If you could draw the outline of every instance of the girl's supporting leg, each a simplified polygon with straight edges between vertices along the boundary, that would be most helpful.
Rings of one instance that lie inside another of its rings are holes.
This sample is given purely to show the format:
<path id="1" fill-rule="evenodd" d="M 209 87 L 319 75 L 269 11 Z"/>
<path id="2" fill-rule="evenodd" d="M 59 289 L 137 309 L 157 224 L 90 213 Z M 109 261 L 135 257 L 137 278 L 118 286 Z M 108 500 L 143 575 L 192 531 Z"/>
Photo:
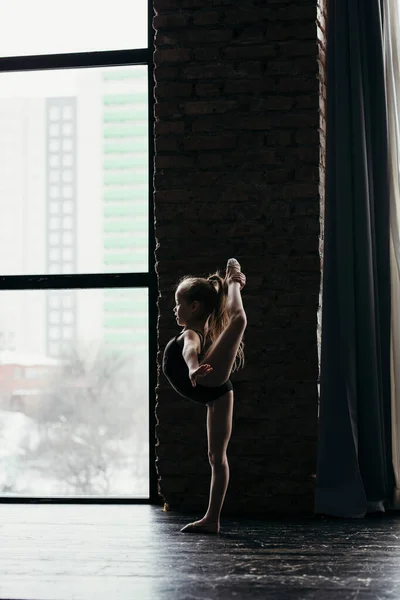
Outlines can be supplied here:
<path id="1" fill-rule="evenodd" d="M 227 458 L 227 449 L 231 435 L 232 429 L 233 406 L 234 402 L 233 390 L 209 404 L 207 408 L 208 455 L 212 473 L 208 508 L 205 515 L 201 520 L 191 523 L 184 527 L 181 531 L 189 533 L 218 533 L 220 528 L 220 516 L 229 481 L 229 466 Z"/>
<path id="2" fill-rule="evenodd" d="M 217 399 L 207 407 L 207 425 L 208 447 L 208 457 L 212 472 L 210 491 L 209 504 L 204 519 L 213 523 L 217 523 L 219 528 L 221 512 L 229 482 L 229 466 L 227 456 L 227 448 L 231 437 L 232 427 L 234 395 L 232 390 L 222 397 Z"/>

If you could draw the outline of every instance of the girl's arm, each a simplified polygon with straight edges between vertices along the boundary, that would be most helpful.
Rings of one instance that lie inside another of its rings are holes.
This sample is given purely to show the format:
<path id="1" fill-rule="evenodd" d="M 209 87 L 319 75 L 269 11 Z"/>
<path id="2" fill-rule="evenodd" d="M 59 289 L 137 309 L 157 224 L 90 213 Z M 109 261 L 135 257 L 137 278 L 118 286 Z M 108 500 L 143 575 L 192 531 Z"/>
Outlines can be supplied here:
<path id="1" fill-rule="evenodd" d="M 190 330 L 185 331 L 183 336 L 184 340 L 184 345 L 182 354 L 189 370 L 189 377 L 193 387 L 195 387 L 197 378 L 202 377 L 210 373 L 213 369 L 209 364 L 203 364 L 199 367 L 198 358 L 198 354 L 201 348 L 199 338 L 197 334 Z"/>
<path id="2" fill-rule="evenodd" d="M 186 330 L 183 335 L 184 343 L 182 354 L 185 361 L 189 369 L 189 374 L 199 368 L 198 358 L 198 354 L 200 351 L 200 343 L 199 336 L 195 332 L 191 330 Z"/>

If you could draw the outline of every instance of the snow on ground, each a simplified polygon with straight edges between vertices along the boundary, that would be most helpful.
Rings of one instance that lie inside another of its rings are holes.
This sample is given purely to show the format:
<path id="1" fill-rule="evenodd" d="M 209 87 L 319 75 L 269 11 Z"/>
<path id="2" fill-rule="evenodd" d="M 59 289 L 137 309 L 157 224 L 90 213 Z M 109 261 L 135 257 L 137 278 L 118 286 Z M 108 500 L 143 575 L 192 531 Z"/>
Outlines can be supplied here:
<path id="1" fill-rule="evenodd" d="M 22 439 L 29 440 L 31 447 L 37 445 L 40 439 L 37 430 L 36 422 L 31 418 L 20 412 L 12 412 L 0 410 L 0 459 L 18 455 Z"/>
<path id="2" fill-rule="evenodd" d="M 0 495 L 50 496 L 56 497 L 65 495 L 60 491 L 60 480 L 51 477 L 51 473 L 46 477 L 32 466 L 32 462 L 27 463 L 23 460 L 25 455 L 21 444 L 34 450 L 40 441 L 37 424 L 35 420 L 20 412 L 12 412 L 0 410 Z M 113 473 L 112 480 L 112 487 L 107 496 L 125 496 L 139 498 L 147 498 L 149 493 L 148 455 L 147 451 L 139 457 L 142 476 L 134 477 L 131 469 L 127 468 L 116 469 Z M 133 457 L 129 457 L 133 446 L 133 439 L 117 442 L 120 449 L 124 450 L 129 462 L 133 463 Z M 64 496 L 74 496 L 78 494 L 71 493 Z"/>

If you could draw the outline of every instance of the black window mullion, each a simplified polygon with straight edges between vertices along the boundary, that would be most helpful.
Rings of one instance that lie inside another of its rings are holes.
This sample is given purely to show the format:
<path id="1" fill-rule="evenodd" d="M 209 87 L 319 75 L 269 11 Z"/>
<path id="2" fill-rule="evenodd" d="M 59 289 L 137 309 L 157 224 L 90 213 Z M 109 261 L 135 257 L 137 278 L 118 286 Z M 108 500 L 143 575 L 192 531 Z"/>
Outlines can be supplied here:
<path id="1" fill-rule="evenodd" d="M 14 290 L 79 289 L 120 287 L 125 288 L 129 287 L 134 288 L 146 288 L 150 287 L 152 278 L 150 273 L 135 273 L 107 274 L 103 273 L 95 274 L 91 274 L 57 275 L 13 275 L 0 277 L 0 290 Z"/>
<path id="2" fill-rule="evenodd" d="M 134 65 L 149 65 L 152 60 L 152 51 L 149 49 L 128 50 L 76 53 L 7 57 L 0 58 L 0 72 L 7 72 L 75 68 L 104 67 Z"/>

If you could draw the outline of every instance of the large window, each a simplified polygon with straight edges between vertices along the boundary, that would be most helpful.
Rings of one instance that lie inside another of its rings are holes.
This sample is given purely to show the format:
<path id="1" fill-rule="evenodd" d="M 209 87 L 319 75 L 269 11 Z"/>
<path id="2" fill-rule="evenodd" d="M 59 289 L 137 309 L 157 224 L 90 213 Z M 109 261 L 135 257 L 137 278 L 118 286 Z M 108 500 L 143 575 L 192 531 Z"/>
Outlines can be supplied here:
<path id="1" fill-rule="evenodd" d="M 150 200 L 152 139 L 151 77 L 150 16 L 148 0 L 117 0 L 107 8 L 94 1 L 72 1 L 57 8 L 48 0 L 39 0 L 32 5 L 15 0 L 0 17 L 0 330 L 0 500 L 51 499 L 61 501 L 148 501 L 155 497 L 154 457 L 152 440 L 155 375 L 155 289 L 152 205 Z"/>

